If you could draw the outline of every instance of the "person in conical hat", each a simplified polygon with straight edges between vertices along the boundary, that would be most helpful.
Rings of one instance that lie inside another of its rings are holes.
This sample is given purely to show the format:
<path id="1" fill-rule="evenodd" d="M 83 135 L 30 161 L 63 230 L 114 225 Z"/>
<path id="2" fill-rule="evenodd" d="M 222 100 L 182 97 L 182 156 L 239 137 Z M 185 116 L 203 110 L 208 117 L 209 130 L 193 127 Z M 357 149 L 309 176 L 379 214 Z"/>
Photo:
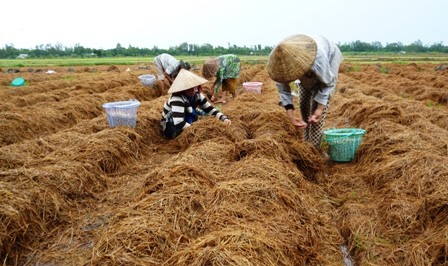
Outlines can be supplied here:
<path id="1" fill-rule="evenodd" d="M 288 37 L 281 41 L 274 47 L 269 56 L 267 66 L 267 70 L 270 77 L 274 80 L 279 93 L 280 103 L 285 109 L 293 125 L 300 129 L 305 130 L 304 135 L 305 139 L 319 149 L 321 144 L 326 114 L 329 107 L 330 100 L 336 88 L 338 77 L 339 67 L 343 60 L 343 57 L 337 45 L 330 41 L 325 37 L 300 34 L 296 34 Z M 298 90 L 300 110 L 301 118 L 295 115 L 293 100 L 293 96 L 291 87 L 294 83 Z"/>
<path id="2" fill-rule="evenodd" d="M 185 129 L 189 127 L 193 123 L 198 120 L 198 115 L 205 115 L 212 116 L 224 122 L 228 127 L 231 123 L 231 120 L 225 115 L 217 109 L 210 103 L 202 92 L 202 85 L 207 82 L 207 80 L 185 69 L 181 69 L 178 75 L 168 91 L 171 94 L 168 100 L 163 105 L 161 124 L 163 134 L 168 138 L 175 138 Z"/>
<path id="3" fill-rule="evenodd" d="M 213 83 L 212 88 L 212 92 L 211 101 L 218 103 L 226 103 L 228 94 L 232 94 L 232 96 L 235 96 L 236 88 L 239 83 L 238 79 L 240 74 L 240 61 L 239 57 L 233 54 L 226 54 L 214 58 L 210 58 L 205 61 L 203 65 L 202 72 L 202 76 L 208 79 L 216 77 L 215 81 Z M 216 99 L 216 96 L 221 90 L 222 87 L 222 90 L 220 99 Z"/>
<path id="4" fill-rule="evenodd" d="M 170 85 L 171 85 L 179 72 L 181 68 L 182 69 L 190 70 L 191 66 L 188 62 L 184 62 L 183 60 L 178 60 L 174 57 L 171 55 L 166 53 L 162 53 L 162 54 L 156 56 L 153 60 L 154 65 L 156 69 L 157 73 L 158 80 L 164 80 L 165 78 L 169 80 Z"/>

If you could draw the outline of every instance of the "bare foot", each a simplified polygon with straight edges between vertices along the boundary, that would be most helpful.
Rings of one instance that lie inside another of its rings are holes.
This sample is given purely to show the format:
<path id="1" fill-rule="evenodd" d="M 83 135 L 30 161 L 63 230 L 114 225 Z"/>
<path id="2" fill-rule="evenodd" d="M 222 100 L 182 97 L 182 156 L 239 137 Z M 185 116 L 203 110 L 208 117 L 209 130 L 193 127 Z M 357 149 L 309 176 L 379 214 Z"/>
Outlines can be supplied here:
<path id="1" fill-rule="evenodd" d="M 224 99 L 220 99 L 215 102 L 216 103 L 221 103 L 225 104 L 228 102 Z"/>

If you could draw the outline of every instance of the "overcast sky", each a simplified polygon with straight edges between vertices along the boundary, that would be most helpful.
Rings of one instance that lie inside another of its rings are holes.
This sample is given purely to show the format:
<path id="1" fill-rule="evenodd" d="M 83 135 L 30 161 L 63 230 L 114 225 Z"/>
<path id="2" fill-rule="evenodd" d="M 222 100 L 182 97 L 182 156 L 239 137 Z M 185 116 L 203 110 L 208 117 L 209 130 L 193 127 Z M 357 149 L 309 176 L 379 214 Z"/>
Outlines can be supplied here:
<path id="1" fill-rule="evenodd" d="M 378 41 L 385 45 L 389 43 L 400 42 L 407 45 L 419 40 L 425 45 L 443 42 L 444 45 L 448 45 L 448 0 L 377 0 L 373 1 L 351 0 L 206 0 L 124 0 L 120 1 L 112 0 L 7 0 L 1 2 L 0 21 L 0 48 L 10 44 L 17 48 L 33 48 L 41 44 L 62 45 L 66 47 L 72 47 L 78 44 L 84 47 L 108 49 L 115 48 L 118 42 L 124 47 L 152 48 L 155 46 L 166 49 L 184 42 L 201 45 L 207 43 L 212 45 L 225 47 L 229 45 L 246 46 L 260 45 L 265 46 L 272 46 L 289 35 L 303 33 L 323 35 L 337 43 L 350 43 L 358 40 L 369 43 Z"/>

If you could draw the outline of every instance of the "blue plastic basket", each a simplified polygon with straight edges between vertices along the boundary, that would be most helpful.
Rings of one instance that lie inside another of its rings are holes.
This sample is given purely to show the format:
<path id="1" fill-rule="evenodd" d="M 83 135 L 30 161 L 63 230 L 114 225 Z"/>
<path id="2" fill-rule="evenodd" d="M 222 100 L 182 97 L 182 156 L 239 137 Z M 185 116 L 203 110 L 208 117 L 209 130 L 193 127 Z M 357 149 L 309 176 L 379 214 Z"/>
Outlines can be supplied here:
<path id="1" fill-rule="evenodd" d="M 103 108 L 105 109 L 106 113 L 107 120 L 110 127 L 123 126 L 127 126 L 135 128 L 136 124 L 137 116 L 137 109 L 140 104 L 139 100 L 131 100 L 127 101 L 112 102 L 103 104 Z"/>
<path id="2" fill-rule="evenodd" d="M 364 129 L 354 128 L 343 128 L 339 129 L 329 129 L 324 132 L 324 139 L 328 144 L 330 156 L 333 161 L 340 162 L 349 162 L 353 160 L 360 144 L 361 144 L 363 136 L 367 133 Z"/>

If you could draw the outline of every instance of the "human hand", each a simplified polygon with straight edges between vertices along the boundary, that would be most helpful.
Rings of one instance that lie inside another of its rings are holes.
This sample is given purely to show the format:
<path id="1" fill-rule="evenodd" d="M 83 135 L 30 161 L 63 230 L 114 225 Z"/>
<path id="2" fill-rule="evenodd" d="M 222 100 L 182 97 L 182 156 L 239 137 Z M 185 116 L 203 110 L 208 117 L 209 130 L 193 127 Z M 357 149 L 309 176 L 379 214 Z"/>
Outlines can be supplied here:
<path id="1" fill-rule="evenodd" d="M 230 126 L 231 124 L 231 120 L 230 119 L 226 119 L 223 121 L 226 126 Z"/>
<path id="2" fill-rule="evenodd" d="M 304 121 L 296 117 L 292 117 L 291 120 L 292 125 L 300 129 L 304 129 L 306 128 L 308 124 Z"/>
<path id="3" fill-rule="evenodd" d="M 320 122 L 322 117 L 322 110 L 318 109 L 316 109 L 316 111 L 312 114 L 314 115 L 309 116 L 308 121 L 307 119 L 308 123 L 310 123 L 315 124 Z"/>

